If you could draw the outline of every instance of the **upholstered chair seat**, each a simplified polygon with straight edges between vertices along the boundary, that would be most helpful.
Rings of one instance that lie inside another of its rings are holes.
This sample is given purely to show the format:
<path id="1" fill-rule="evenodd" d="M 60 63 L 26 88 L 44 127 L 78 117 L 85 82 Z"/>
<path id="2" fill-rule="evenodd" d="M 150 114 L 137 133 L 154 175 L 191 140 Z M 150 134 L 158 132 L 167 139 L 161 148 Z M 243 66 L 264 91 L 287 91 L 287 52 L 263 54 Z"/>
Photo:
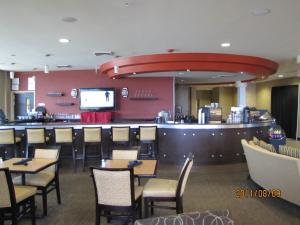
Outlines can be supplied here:
<path id="1" fill-rule="evenodd" d="M 34 186 L 38 186 L 45 187 L 49 184 L 50 181 L 54 179 L 55 175 L 55 173 L 45 172 L 39 172 L 41 173 L 34 174 L 30 174 L 26 175 L 26 185 Z M 13 179 L 14 184 L 22 184 L 22 181 L 21 176 L 18 176 Z"/>
<path id="2" fill-rule="evenodd" d="M 183 196 L 186 185 L 193 163 L 193 157 L 190 153 L 189 156 L 186 160 L 181 170 L 178 181 L 174 180 L 154 178 L 148 180 L 144 187 L 143 194 L 144 203 L 145 211 L 145 217 L 149 216 L 148 215 L 148 208 L 151 208 L 151 214 L 153 214 L 153 208 L 161 208 L 176 209 L 176 214 L 183 213 Z M 163 202 L 175 202 L 177 206 L 173 207 L 157 205 L 154 205 L 154 202 Z"/>
<path id="3" fill-rule="evenodd" d="M 146 184 L 144 187 L 143 193 L 143 197 L 149 197 L 147 196 L 154 197 L 174 197 L 176 196 L 176 192 L 178 181 L 176 180 L 160 179 L 156 178 L 158 179 L 150 179 Z"/>
<path id="4" fill-rule="evenodd" d="M 135 200 L 138 200 L 142 195 L 143 191 L 143 187 L 141 186 L 135 186 Z"/>
<path id="5" fill-rule="evenodd" d="M 16 186 L 14 187 L 15 191 L 16 201 L 18 203 L 36 194 L 37 190 L 37 188 L 36 187 L 24 186 Z"/>

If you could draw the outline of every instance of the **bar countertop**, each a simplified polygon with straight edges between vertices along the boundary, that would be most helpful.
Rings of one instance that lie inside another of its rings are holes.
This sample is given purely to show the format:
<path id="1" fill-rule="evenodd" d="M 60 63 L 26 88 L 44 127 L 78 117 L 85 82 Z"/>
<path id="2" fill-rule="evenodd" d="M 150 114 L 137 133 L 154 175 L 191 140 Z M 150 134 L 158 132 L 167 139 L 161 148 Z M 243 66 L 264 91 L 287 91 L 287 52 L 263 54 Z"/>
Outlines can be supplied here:
<path id="1" fill-rule="evenodd" d="M 33 123 L 9 123 L 0 125 L 0 129 L 14 128 L 17 130 L 23 130 L 26 128 L 43 128 L 50 129 L 62 127 L 72 127 L 75 129 L 81 129 L 84 127 L 97 127 L 101 126 L 104 129 L 109 129 L 113 126 L 117 126 L 120 127 L 125 126 L 129 126 L 132 128 L 137 128 L 140 126 L 157 126 L 158 128 L 171 129 L 224 129 L 243 128 L 247 128 L 264 127 L 272 125 L 272 121 L 263 122 L 259 122 L 247 124 L 229 124 L 225 123 L 215 124 L 207 124 L 185 123 L 183 124 L 171 122 L 170 123 L 160 124 L 155 123 L 145 121 L 147 122 L 113 123 L 107 123 L 103 124 L 99 123 L 95 124 L 91 123 L 71 122 L 51 122 L 43 123 L 39 122 Z"/>

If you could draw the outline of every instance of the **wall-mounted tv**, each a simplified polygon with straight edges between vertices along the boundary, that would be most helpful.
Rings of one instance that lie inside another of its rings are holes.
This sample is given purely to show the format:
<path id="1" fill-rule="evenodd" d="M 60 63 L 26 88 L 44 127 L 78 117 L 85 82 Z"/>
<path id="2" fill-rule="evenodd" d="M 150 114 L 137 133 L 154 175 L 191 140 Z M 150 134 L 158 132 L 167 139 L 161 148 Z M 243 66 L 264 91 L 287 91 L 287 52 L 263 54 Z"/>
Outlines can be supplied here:
<path id="1" fill-rule="evenodd" d="M 116 102 L 115 98 L 115 94 L 116 92 L 114 88 L 81 88 L 80 91 L 80 109 L 82 110 L 99 111 L 103 111 L 114 110 L 115 108 L 115 102 Z"/>

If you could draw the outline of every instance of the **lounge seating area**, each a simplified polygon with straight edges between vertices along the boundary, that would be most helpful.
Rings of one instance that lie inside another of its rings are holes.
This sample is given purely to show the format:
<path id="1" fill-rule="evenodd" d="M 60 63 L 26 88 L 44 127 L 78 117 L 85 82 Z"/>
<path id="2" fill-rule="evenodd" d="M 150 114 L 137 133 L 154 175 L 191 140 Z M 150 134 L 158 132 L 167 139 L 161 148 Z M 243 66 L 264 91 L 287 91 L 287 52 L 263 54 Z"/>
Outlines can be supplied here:
<path id="1" fill-rule="evenodd" d="M 266 143 L 254 137 L 253 141 L 249 141 L 243 140 L 241 141 L 245 154 L 249 171 L 250 176 L 252 180 L 264 189 L 271 192 L 270 195 L 275 194 L 275 192 L 282 198 L 290 202 L 300 206 L 300 197 L 299 193 L 300 187 L 300 161 L 299 157 L 300 149 L 286 146 L 279 146 L 279 152 L 277 153 L 272 145 Z"/>

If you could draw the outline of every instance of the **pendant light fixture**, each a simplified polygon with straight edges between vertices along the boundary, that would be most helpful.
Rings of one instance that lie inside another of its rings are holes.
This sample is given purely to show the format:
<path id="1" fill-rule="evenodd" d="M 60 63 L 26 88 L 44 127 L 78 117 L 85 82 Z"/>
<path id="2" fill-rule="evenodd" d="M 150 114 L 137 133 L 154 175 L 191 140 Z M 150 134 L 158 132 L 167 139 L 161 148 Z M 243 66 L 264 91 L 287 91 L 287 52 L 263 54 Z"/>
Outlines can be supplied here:
<path id="1" fill-rule="evenodd" d="M 47 74 L 49 73 L 49 67 L 50 66 L 46 65 L 44 67 L 44 73 Z"/>
<path id="2" fill-rule="evenodd" d="M 119 66 L 116 64 L 114 64 L 114 72 L 115 74 L 119 73 Z"/>

